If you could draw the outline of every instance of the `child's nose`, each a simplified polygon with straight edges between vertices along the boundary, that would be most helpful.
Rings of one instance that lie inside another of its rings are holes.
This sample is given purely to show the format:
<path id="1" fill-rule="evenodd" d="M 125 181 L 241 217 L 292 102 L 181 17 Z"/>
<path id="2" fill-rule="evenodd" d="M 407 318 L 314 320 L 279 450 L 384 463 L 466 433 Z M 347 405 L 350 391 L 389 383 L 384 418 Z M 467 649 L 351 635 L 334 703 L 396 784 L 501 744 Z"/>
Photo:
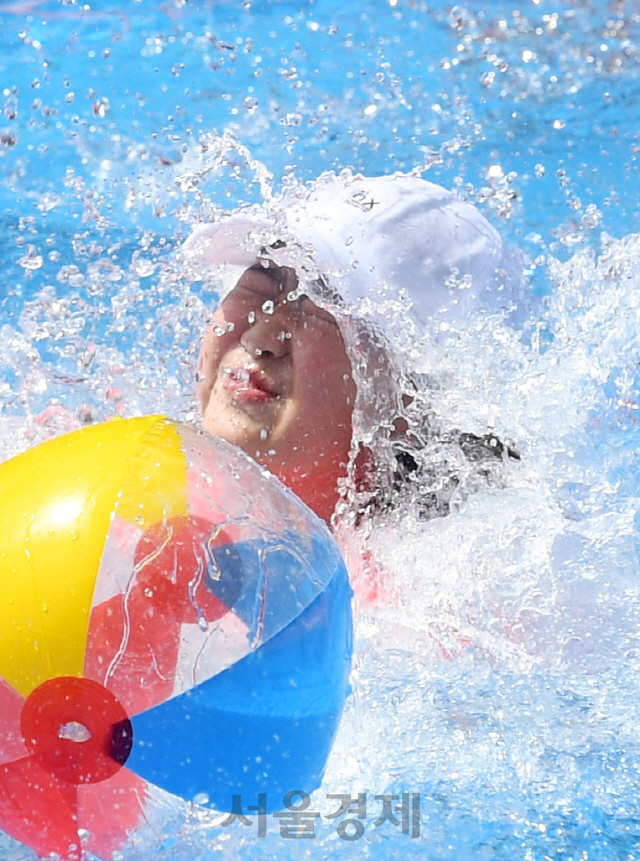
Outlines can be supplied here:
<path id="1" fill-rule="evenodd" d="M 247 328 L 241 337 L 240 342 L 242 346 L 253 359 L 262 356 L 269 356 L 280 358 L 286 355 L 289 349 L 289 337 L 286 329 L 284 316 L 277 312 L 270 314 L 262 312 L 257 314 L 255 322 Z"/>

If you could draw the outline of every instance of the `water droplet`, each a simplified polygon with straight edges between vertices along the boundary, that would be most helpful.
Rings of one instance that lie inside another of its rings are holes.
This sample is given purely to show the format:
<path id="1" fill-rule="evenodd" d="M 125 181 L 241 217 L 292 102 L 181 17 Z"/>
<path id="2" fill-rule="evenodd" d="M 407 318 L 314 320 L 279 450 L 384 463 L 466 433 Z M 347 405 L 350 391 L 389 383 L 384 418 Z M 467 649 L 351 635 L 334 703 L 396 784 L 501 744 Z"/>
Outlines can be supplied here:
<path id="1" fill-rule="evenodd" d="M 291 127 L 295 127 L 299 126 L 302 122 L 303 116 L 299 113 L 294 112 L 290 112 L 285 115 L 284 121 L 284 125 Z"/>
<path id="2" fill-rule="evenodd" d="M 596 227 L 600 222 L 602 218 L 602 214 L 595 204 L 588 204 L 584 214 L 582 217 L 582 221 L 587 227 L 592 228 Z"/>
<path id="3" fill-rule="evenodd" d="M 142 278 L 151 276 L 156 268 L 154 263 L 147 258 L 134 255 L 133 266 L 135 273 Z"/>
<path id="4" fill-rule="evenodd" d="M 106 116 L 110 108 L 110 104 L 108 99 L 106 97 L 102 97 L 102 98 L 94 103 L 93 108 L 93 114 L 102 118 Z"/>
<path id="5" fill-rule="evenodd" d="M 43 263 L 43 259 L 42 255 L 36 253 L 35 247 L 33 245 L 29 245 L 27 249 L 27 253 L 19 258 L 17 262 L 20 266 L 26 270 L 34 271 L 42 267 Z"/>
<path id="6" fill-rule="evenodd" d="M 204 806 L 209 803 L 209 795 L 205 792 L 200 792 L 195 795 L 192 800 L 194 804 Z"/>
<path id="7" fill-rule="evenodd" d="M 49 212 L 57 206 L 59 202 L 59 196 L 51 192 L 44 192 L 41 196 L 36 204 L 36 207 L 39 211 L 44 213 Z M 51 259 L 50 254 L 48 259 Z"/>
<path id="8" fill-rule="evenodd" d="M 67 283 L 71 286 L 77 287 L 84 285 L 84 276 L 76 265 L 72 264 L 67 264 L 69 265 L 62 266 L 59 270 L 56 277 L 59 283 Z"/>
<path id="9" fill-rule="evenodd" d="M 273 300 L 266 300 L 262 305 L 262 310 L 265 314 L 270 315 L 274 314 L 275 308 L 275 304 Z"/>
<path id="10" fill-rule="evenodd" d="M 61 739 L 69 740 L 78 743 L 86 742 L 91 739 L 91 734 L 85 725 L 77 721 L 70 721 L 59 726 L 58 737 Z"/>
<path id="11" fill-rule="evenodd" d="M 18 110 L 17 103 L 17 99 L 14 97 L 9 97 L 5 103 L 4 111 L 5 115 L 8 120 L 13 120 L 17 118 Z"/>

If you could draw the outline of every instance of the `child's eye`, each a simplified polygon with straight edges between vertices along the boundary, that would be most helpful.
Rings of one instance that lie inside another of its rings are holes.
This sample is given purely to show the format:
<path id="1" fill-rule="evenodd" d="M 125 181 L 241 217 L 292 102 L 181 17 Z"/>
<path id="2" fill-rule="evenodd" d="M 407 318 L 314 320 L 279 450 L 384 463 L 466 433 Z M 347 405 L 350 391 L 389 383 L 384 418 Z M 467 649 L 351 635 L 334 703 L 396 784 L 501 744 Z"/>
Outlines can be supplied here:
<path id="1" fill-rule="evenodd" d="M 245 295 L 268 298 L 278 301 L 291 291 L 291 282 L 278 270 L 269 270 L 258 264 L 246 271 L 234 289 L 242 291 Z"/>
<path id="2" fill-rule="evenodd" d="M 276 300 L 277 292 L 273 285 L 266 282 L 267 283 L 262 283 L 247 285 L 239 285 L 235 289 L 248 298 L 255 297 L 258 299 L 267 299 Z"/>
<path id="3" fill-rule="evenodd" d="M 306 319 L 334 326 L 338 328 L 336 320 L 329 312 L 318 306 L 307 296 L 302 296 L 297 303 L 297 319 Z"/>

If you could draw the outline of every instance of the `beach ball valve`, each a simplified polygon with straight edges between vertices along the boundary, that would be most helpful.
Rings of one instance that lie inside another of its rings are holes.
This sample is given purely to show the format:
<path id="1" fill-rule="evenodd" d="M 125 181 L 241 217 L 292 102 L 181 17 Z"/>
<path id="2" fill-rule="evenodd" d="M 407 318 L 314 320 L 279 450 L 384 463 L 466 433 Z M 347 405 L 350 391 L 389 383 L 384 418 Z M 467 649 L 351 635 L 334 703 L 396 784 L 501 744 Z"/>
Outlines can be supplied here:
<path id="1" fill-rule="evenodd" d="M 347 691 L 351 644 L 350 590 L 342 559 L 325 525 L 279 482 L 233 446 L 157 415 L 93 426 L 52 440 L 0 466 L 0 602 L 6 615 L 0 633 L 0 829 L 41 854 L 79 860 L 84 850 L 105 859 L 125 844 L 152 803 L 151 787 L 230 812 L 235 794 L 253 800 L 260 792 L 275 809 L 290 790 L 310 791 L 319 786 Z"/>

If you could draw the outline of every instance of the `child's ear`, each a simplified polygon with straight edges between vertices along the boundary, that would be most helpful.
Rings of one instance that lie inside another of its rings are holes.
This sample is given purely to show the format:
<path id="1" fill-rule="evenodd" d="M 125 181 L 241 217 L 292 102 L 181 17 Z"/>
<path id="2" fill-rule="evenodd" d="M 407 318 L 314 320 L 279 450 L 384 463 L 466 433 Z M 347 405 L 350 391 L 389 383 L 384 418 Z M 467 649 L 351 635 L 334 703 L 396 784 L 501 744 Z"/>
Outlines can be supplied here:
<path id="1" fill-rule="evenodd" d="M 358 451 L 354 461 L 354 466 L 353 473 L 356 492 L 374 492 L 376 483 L 376 476 L 375 463 L 372 450 L 360 442 L 358 446 Z"/>
<path id="2" fill-rule="evenodd" d="M 399 416 L 394 420 L 393 424 L 393 428 L 390 436 L 391 440 L 405 437 L 408 435 L 409 426 L 407 420 L 403 416 Z"/>

